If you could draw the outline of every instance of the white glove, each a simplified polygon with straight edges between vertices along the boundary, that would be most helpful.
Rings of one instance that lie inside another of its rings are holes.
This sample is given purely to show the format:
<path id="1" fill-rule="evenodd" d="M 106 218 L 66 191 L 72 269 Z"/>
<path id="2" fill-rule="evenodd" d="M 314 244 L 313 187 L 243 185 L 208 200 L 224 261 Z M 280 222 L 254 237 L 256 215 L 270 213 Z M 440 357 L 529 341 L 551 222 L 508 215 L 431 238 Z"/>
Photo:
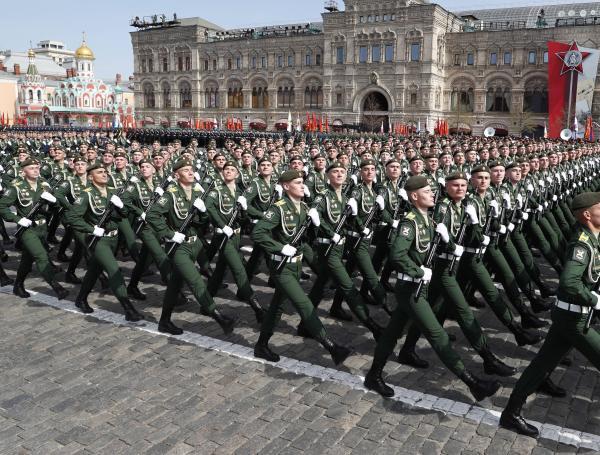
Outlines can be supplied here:
<path id="1" fill-rule="evenodd" d="M 595 297 L 594 310 L 600 310 L 600 294 L 596 293 L 595 291 L 591 291 L 591 294 Z"/>
<path id="2" fill-rule="evenodd" d="M 385 203 L 384 199 L 382 195 L 378 195 L 376 198 L 375 202 L 378 204 L 379 208 L 379 209 L 383 211 L 385 207 Z"/>
<path id="3" fill-rule="evenodd" d="M 145 222 L 146 218 L 146 212 L 142 212 L 141 216 L 140 214 L 140 219 L 144 220 Z"/>
<path id="4" fill-rule="evenodd" d="M 527 221 L 529 217 L 529 214 L 525 212 L 524 211 L 521 215 L 521 219 L 524 221 Z"/>
<path id="5" fill-rule="evenodd" d="M 526 188 L 528 193 L 533 193 L 534 189 L 533 185 L 530 183 L 529 183 Z"/>
<path id="6" fill-rule="evenodd" d="M 102 228 L 97 226 L 94 226 L 93 233 L 94 236 L 97 237 L 103 237 L 105 232 L 105 229 Z"/>
<path id="7" fill-rule="evenodd" d="M 477 211 L 473 205 L 467 205 L 465 212 L 469 218 L 471 224 L 474 225 L 479 223 L 479 221 Z"/>
<path id="8" fill-rule="evenodd" d="M 222 233 L 226 235 L 229 239 L 230 238 L 233 236 L 233 230 L 229 225 L 228 227 L 227 225 L 222 228 Z"/>
<path id="9" fill-rule="evenodd" d="M 171 242 L 178 243 L 176 244 L 180 244 L 185 240 L 185 236 L 184 234 L 179 232 L 175 232 L 171 240 Z"/>
<path id="10" fill-rule="evenodd" d="M 333 244 L 337 245 L 339 244 L 341 240 L 341 236 L 339 234 L 335 233 L 332 238 L 331 241 Z"/>
<path id="11" fill-rule="evenodd" d="M 43 191 L 40 197 L 46 201 L 51 203 L 55 203 L 57 201 L 55 197 L 50 193 L 46 191 Z"/>
<path id="12" fill-rule="evenodd" d="M 392 223 L 392 227 L 393 229 L 397 229 L 399 225 L 400 220 L 393 220 Z"/>
<path id="13" fill-rule="evenodd" d="M 310 218 L 314 226 L 319 227 L 320 225 L 320 219 L 318 211 L 314 208 L 311 208 L 308 212 L 307 214 Z"/>
<path id="14" fill-rule="evenodd" d="M 505 192 L 502 196 L 504 202 L 507 208 L 511 208 L 511 200 L 510 196 L 506 193 Z"/>
<path id="15" fill-rule="evenodd" d="M 443 242 L 447 244 L 448 243 L 450 239 L 448 231 L 446 226 L 442 223 L 438 223 L 435 228 L 435 232 L 439 234 L 440 235 Z"/>
<path id="16" fill-rule="evenodd" d="M 364 236 L 368 236 L 371 232 L 372 231 L 368 228 L 364 228 L 362 232 L 362 233 Z"/>
<path id="17" fill-rule="evenodd" d="M 308 187 L 308 186 L 305 185 L 304 188 L 304 193 L 305 197 L 310 197 L 311 195 L 310 191 Z"/>
<path id="18" fill-rule="evenodd" d="M 507 227 L 508 231 L 512 233 L 514 231 L 515 225 L 513 223 L 509 223 Z"/>
<path id="19" fill-rule="evenodd" d="M 445 180 L 443 177 L 441 177 L 437 179 L 437 181 L 441 186 L 445 186 L 446 181 Z"/>
<path id="20" fill-rule="evenodd" d="M 546 201 L 544 201 L 543 206 L 546 210 L 548 207 L 548 202 Z"/>
<path id="21" fill-rule="evenodd" d="M 498 217 L 499 215 L 499 208 L 498 203 L 496 200 L 492 200 L 489 204 L 493 209 L 492 217 Z"/>
<path id="22" fill-rule="evenodd" d="M 519 208 L 521 208 L 523 205 L 523 196 L 519 193 L 516 198 L 516 202 L 517 202 Z"/>
<path id="23" fill-rule="evenodd" d="M 402 187 L 399 191 L 399 195 L 404 201 L 408 201 L 408 196 L 406 190 L 403 188 Z"/>
<path id="24" fill-rule="evenodd" d="M 120 209 L 122 209 L 124 206 L 122 201 L 119 196 L 115 195 L 112 195 L 110 199 L 110 202 L 115 206 Z"/>
<path id="25" fill-rule="evenodd" d="M 303 168 L 303 171 L 305 175 L 308 175 L 309 171 L 308 165 L 307 167 L 306 164 Z"/>
<path id="26" fill-rule="evenodd" d="M 276 184 L 274 188 L 274 189 L 277 193 L 279 198 L 281 198 L 283 194 L 283 188 L 280 184 Z M 306 191 L 306 185 L 305 187 L 305 193 Z"/>
<path id="27" fill-rule="evenodd" d="M 553 195 L 552 200 L 554 202 L 556 202 L 558 199 L 557 195 Z"/>
<path id="28" fill-rule="evenodd" d="M 298 250 L 294 247 L 288 244 L 287 244 L 282 248 L 281 253 L 285 256 L 292 257 L 296 255 L 297 251 Z"/>
<path id="29" fill-rule="evenodd" d="M 243 196 L 239 196 L 237 200 L 237 202 L 241 207 L 243 211 L 247 210 L 247 201 L 245 197 Z"/>
<path id="30" fill-rule="evenodd" d="M 204 201 L 200 198 L 196 198 L 193 203 L 193 206 L 202 213 L 205 213 L 206 211 L 206 207 Z"/>
<path id="31" fill-rule="evenodd" d="M 356 175 L 353 174 L 351 177 L 352 182 L 356 185 L 358 183 L 358 179 Z"/>
<path id="32" fill-rule="evenodd" d="M 352 216 L 356 216 L 358 213 L 358 207 L 356 199 L 352 198 L 350 198 L 347 203 L 350 207 L 351 209 Z"/>
<path id="33" fill-rule="evenodd" d="M 545 181 L 542 179 L 538 180 L 538 182 L 539 186 L 544 187 L 545 187 Z"/>
<path id="34" fill-rule="evenodd" d="M 540 212 L 544 211 L 543 210 L 543 206 L 542 205 L 538 205 L 537 207 L 537 211 Z"/>
<path id="35" fill-rule="evenodd" d="M 199 173 L 198 172 L 194 172 L 194 176 L 195 180 L 199 182 L 201 181 L 201 177 Z"/>
<path id="36" fill-rule="evenodd" d="M 431 281 L 432 274 L 432 270 L 431 269 L 424 266 L 419 267 L 421 268 L 421 269 L 424 273 L 423 277 L 420 279 L 424 282 L 427 283 Z"/>
<path id="37" fill-rule="evenodd" d="M 464 247 L 460 245 L 455 245 L 455 249 L 452 254 L 456 257 L 459 258 L 461 257 L 464 251 Z"/>
<path id="38" fill-rule="evenodd" d="M 500 228 L 499 233 L 503 235 L 507 233 L 507 227 L 504 225 L 500 225 Z"/>
<path id="39" fill-rule="evenodd" d="M 164 193 L 164 191 L 162 187 L 156 187 L 154 191 L 157 195 L 162 196 Z"/>
<path id="40" fill-rule="evenodd" d="M 26 228 L 30 227 L 33 223 L 32 220 L 29 219 L 24 217 L 25 218 L 20 218 L 17 223 L 18 225 Z"/>
<path id="41" fill-rule="evenodd" d="M 489 245 L 490 241 L 490 237 L 486 235 L 484 235 L 482 240 L 482 244 L 485 248 L 486 247 Z"/>

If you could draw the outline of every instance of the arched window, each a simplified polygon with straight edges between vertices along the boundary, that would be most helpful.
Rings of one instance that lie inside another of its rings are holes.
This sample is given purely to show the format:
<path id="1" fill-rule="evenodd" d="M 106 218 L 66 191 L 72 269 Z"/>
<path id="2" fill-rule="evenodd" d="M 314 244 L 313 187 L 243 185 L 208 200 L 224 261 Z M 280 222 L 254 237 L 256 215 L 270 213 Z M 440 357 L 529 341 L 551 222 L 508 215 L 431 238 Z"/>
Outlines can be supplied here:
<path id="1" fill-rule="evenodd" d="M 211 83 L 206 86 L 205 93 L 205 108 L 218 108 L 219 104 L 218 93 L 218 87 L 215 83 Z"/>
<path id="2" fill-rule="evenodd" d="M 473 112 L 474 108 L 474 91 L 472 87 L 458 86 L 453 86 L 451 94 L 451 104 L 450 102 L 451 111 L 458 112 Z"/>
<path id="3" fill-rule="evenodd" d="M 192 108 L 192 102 L 191 85 L 186 81 L 182 81 L 179 87 L 180 101 L 180 108 Z"/>
<path id="4" fill-rule="evenodd" d="M 269 98 L 266 84 L 261 82 L 260 81 L 257 85 L 252 88 L 252 108 L 268 108 L 269 102 Z"/>
<path id="5" fill-rule="evenodd" d="M 321 83 L 318 79 L 313 79 L 308 81 L 305 87 L 304 94 L 304 103 L 305 107 L 314 108 L 322 108 L 323 102 L 323 93 Z"/>
<path id="6" fill-rule="evenodd" d="M 229 85 L 228 90 L 228 107 L 233 108 L 243 108 L 243 97 L 242 86 L 240 82 L 234 81 Z"/>
<path id="7" fill-rule="evenodd" d="M 168 82 L 163 82 L 162 87 L 162 94 L 163 108 L 169 108 L 171 107 L 170 86 Z"/>
<path id="8" fill-rule="evenodd" d="M 523 112 L 540 113 L 548 113 L 548 93 L 546 80 L 534 80 L 529 82 L 525 85 L 525 89 L 523 101 Z"/>
<path id="9" fill-rule="evenodd" d="M 76 107 L 76 105 L 75 98 L 73 94 L 71 94 L 70 97 L 69 102 L 69 106 L 72 107 Z"/>
<path id="10" fill-rule="evenodd" d="M 42 101 L 42 94 L 41 90 L 38 90 L 37 93 L 37 97 L 38 103 L 41 103 Z"/>
<path id="11" fill-rule="evenodd" d="M 495 83 L 491 83 L 488 87 L 486 95 L 486 112 L 510 112 L 511 96 L 511 89 L 506 83 L 499 81 Z"/>
<path id="12" fill-rule="evenodd" d="M 146 108 L 154 108 L 155 106 L 155 99 L 154 88 L 152 84 L 148 83 L 143 86 L 144 106 Z"/>
<path id="13" fill-rule="evenodd" d="M 293 107 L 295 103 L 294 84 L 291 80 L 281 80 L 278 86 L 277 95 L 277 107 Z"/>

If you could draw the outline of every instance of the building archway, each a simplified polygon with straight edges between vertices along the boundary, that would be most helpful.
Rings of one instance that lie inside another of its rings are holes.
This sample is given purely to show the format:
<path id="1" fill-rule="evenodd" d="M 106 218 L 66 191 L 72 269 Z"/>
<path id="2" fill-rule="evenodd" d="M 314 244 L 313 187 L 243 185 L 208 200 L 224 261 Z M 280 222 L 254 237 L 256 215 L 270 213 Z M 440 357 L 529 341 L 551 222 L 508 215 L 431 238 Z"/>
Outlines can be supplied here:
<path id="1" fill-rule="evenodd" d="M 389 132 L 389 113 L 390 107 L 387 97 L 382 93 L 378 91 L 371 91 L 366 94 L 363 100 L 361 107 L 362 117 L 361 122 L 361 126 L 363 130 L 371 132 L 380 132 L 383 123 L 383 132 Z"/>

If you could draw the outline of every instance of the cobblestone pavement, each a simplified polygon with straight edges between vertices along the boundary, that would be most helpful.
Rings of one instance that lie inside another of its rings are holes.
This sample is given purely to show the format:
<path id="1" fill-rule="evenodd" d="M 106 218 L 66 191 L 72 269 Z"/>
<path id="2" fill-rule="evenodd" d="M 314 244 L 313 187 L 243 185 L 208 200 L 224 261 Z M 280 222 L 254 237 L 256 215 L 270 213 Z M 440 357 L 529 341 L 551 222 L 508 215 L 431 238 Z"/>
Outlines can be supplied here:
<path id="1" fill-rule="evenodd" d="M 286 357 L 276 366 L 255 361 L 250 353 L 259 333 L 250 308 L 235 300 L 235 287 L 221 291 L 217 303 L 224 311 L 240 318 L 233 334 L 225 337 L 215 322 L 201 315 L 193 304 L 179 310 L 173 320 L 187 331 L 180 339 L 158 335 L 154 323 L 125 324 L 118 304 L 112 295 L 93 292 L 89 302 L 98 311 L 89 317 L 73 312 L 74 289 L 68 301 L 58 302 L 44 283 L 32 274 L 26 288 L 40 292 L 26 301 L 10 295 L 10 288 L 1 288 L 0 355 L 0 453 L 14 454 L 87 453 L 301 453 L 488 454 L 597 453 L 600 447 L 600 414 L 598 372 L 577 353 L 572 367 L 558 367 L 552 379 L 570 392 L 566 399 L 551 399 L 542 395 L 530 399 L 523 412 L 526 417 L 545 424 L 538 441 L 498 428 L 497 417 L 521 372 L 538 348 L 519 348 L 486 309 L 477 313 L 496 353 L 520 371 L 514 378 L 502 379 L 503 387 L 494 398 L 475 405 L 466 387 L 442 366 L 424 340 L 419 343 L 419 352 L 432 364 L 428 370 L 416 370 L 390 361 L 385 369 L 388 382 L 398 386 L 396 400 L 385 400 L 363 389 L 360 382 L 371 361 L 374 342 L 370 334 L 354 323 L 342 324 L 326 316 L 331 295 L 320 310 L 332 338 L 353 346 L 355 353 L 342 367 L 335 367 L 326 352 L 313 341 L 296 337 L 295 328 L 300 319 L 288 309 L 272 342 L 275 351 Z M 151 320 L 158 318 L 163 289 L 157 274 L 145 278 L 143 287 L 150 299 L 135 305 Z M 448 323 L 449 331 L 457 335 L 456 347 L 474 373 L 483 374 L 481 364 L 454 323 Z M 261 301 L 266 306 L 272 292 L 262 274 L 254 281 Z M 17 255 L 13 251 L 6 268 L 13 277 Z M 374 316 L 384 322 L 386 315 L 376 308 Z M 127 276 L 132 263 L 122 262 Z"/>

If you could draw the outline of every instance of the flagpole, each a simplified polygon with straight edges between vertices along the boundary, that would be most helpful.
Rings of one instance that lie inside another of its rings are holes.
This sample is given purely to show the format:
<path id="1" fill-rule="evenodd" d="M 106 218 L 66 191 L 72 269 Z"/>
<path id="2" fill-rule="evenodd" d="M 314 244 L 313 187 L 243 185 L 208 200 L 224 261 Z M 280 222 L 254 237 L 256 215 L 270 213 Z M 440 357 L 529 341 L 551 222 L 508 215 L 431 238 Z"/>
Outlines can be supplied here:
<path id="1" fill-rule="evenodd" d="M 574 71 L 570 70 L 570 87 L 569 91 L 568 108 L 568 113 L 566 123 L 566 128 L 571 129 L 571 125 L 570 121 L 572 102 L 573 81 L 574 77 Z"/>

